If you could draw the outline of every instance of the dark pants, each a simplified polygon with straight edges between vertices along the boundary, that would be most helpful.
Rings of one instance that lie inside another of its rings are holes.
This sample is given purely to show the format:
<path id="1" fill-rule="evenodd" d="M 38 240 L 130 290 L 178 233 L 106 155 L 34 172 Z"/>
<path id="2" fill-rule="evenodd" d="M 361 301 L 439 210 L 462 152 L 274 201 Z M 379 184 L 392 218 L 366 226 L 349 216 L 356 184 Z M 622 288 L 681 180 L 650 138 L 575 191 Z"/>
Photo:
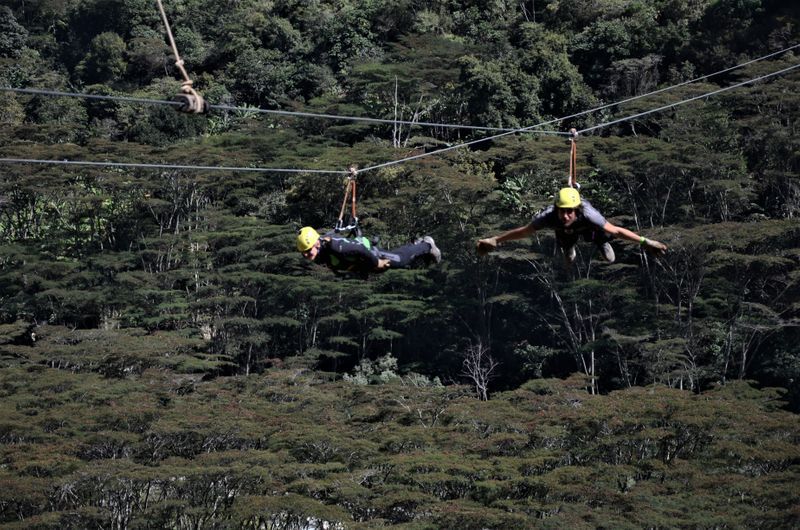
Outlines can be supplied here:
<path id="1" fill-rule="evenodd" d="M 593 230 L 588 230 L 581 233 L 570 233 L 556 232 L 556 238 L 560 247 L 565 250 L 568 249 L 576 244 L 580 237 L 582 237 L 584 241 L 594 243 L 597 247 L 601 246 L 605 243 L 613 240 L 614 239 L 601 229 L 597 229 Z"/>
<path id="2" fill-rule="evenodd" d="M 421 242 L 408 244 L 388 250 L 384 250 L 379 248 L 373 248 L 380 258 L 389 260 L 391 264 L 391 268 L 407 268 L 412 265 L 415 260 L 430 253 L 431 247 L 428 243 Z"/>

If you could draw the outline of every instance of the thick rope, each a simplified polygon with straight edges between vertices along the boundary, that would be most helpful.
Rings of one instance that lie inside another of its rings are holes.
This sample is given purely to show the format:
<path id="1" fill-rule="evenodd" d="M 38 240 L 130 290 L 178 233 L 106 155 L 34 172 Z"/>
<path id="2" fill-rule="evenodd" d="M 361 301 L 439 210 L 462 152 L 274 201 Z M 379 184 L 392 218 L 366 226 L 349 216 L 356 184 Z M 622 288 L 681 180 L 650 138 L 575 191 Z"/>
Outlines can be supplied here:
<path id="1" fill-rule="evenodd" d="M 175 65 L 184 77 L 184 83 L 190 85 L 193 83 L 184 67 L 184 63 L 179 54 L 171 29 L 170 25 L 161 0 L 156 0 L 166 31 L 175 59 Z"/>
<path id="2" fill-rule="evenodd" d="M 193 88 L 193 82 L 190 78 L 184 66 L 184 61 L 180 56 L 164 9 L 161 0 L 156 0 L 163 22 L 165 26 L 167 35 L 175 57 L 175 66 L 178 68 L 184 79 L 181 90 L 185 97 L 180 110 L 193 113 L 201 113 L 206 110 L 207 105 L 202 97 Z"/>

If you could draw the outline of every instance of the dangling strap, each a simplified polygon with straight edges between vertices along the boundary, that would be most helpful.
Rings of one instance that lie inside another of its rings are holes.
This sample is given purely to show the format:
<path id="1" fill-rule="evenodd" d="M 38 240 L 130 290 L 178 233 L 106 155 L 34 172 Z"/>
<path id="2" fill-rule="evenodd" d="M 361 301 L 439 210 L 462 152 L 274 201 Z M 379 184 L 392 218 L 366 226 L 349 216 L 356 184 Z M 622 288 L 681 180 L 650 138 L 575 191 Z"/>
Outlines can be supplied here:
<path id="1" fill-rule="evenodd" d="M 180 111 L 190 113 L 202 113 L 208 111 L 208 105 L 202 97 L 192 87 L 193 83 L 184 67 L 184 61 L 180 56 L 164 9 L 161 0 L 157 0 L 158 7 L 176 60 L 175 65 L 183 76 L 184 80 L 181 87 L 181 93 L 173 99 L 183 104 L 179 108 Z"/>
<path id="2" fill-rule="evenodd" d="M 345 192 L 343 201 L 335 229 L 336 232 L 349 232 L 356 235 L 360 235 L 360 230 L 358 227 L 358 220 L 356 208 L 356 202 L 357 174 L 358 172 L 355 166 L 352 166 L 348 169 L 349 173 L 345 187 Z M 351 208 L 350 223 L 344 227 L 344 214 L 348 199 L 351 198 Z"/>
<path id="3" fill-rule="evenodd" d="M 572 128 L 570 131 L 570 153 L 569 172 L 567 186 L 577 189 L 581 189 L 577 181 L 577 141 L 578 133 L 576 129 Z"/>

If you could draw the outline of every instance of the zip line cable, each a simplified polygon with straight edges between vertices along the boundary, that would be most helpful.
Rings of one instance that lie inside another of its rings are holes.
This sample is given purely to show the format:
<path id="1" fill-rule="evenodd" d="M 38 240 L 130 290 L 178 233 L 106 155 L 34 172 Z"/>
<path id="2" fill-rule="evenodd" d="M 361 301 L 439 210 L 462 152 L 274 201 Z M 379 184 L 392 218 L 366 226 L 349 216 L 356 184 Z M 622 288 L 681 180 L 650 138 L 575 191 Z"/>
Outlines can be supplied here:
<path id="1" fill-rule="evenodd" d="M 498 131 L 510 131 L 514 129 L 510 128 L 502 128 L 486 126 L 477 126 L 415 121 L 387 119 L 342 115 L 337 115 L 321 113 L 315 113 L 296 111 L 287 111 L 263 109 L 251 109 L 255 112 L 266 113 L 280 115 L 317 118 L 385 124 L 400 124 L 412 126 L 416 125 L 421 126 L 457 129 Z M 247 108 L 218 104 L 209 107 L 222 110 L 243 111 L 247 111 Z M 542 130 L 537 132 L 543 134 L 559 135 L 563 133 L 555 131 Z"/>
<path id="2" fill-rule="evenodd" d="M 286 111 L 263 109 L 252 109 L 253 111 L 258 112 L 291 116 L 321 118 L 339 120 L 356 121 L 385 124 L 399 124 L 458 129 L 498 131 L 510 131 L 515 130 L 512 128 L 502 128 L 486 126 L 477 126 L 414 121 L 386 119 L 318 113 L 314 113 L 295 111 Z M 242 111 L 248 109 L 234 106 L 222 105 L 210 105 L 210 108 L 225 110 Z M 565 133 L 557 131 L 540 130 L 536 130 L 537 133 L 553 135 L 561 135 Z"/>
<path id="3" fill-rule="evenodd" d="M 549 124 L 581 116 L 640 99 L 646 97 L 664 92 L 726 73 L 775 56 L 800 47 L 800 44 L 796 44 L 783 49 L 745 62 L 728 68 L 673 85 L 611 103 L 607 104 L 551 121 L 545 124 Z"/>
<path id="4" fill-rule="evenodd" d="M 242 107 L 220 104 L 208 104 L 209 109 L 223 110 L 239 112 L 250 112 L 295 117 L 321 118 L 325 119 L 386 124 L 399 124 L 458 129 L 501 131 L 513 131 L 517 129 L 439 123 L 384 119 L 365 117 L 294 111 L 277 110 L 257 108 Z M 178 107 L 182 106 L 182 102 L 155 99 L 80 93 L 40 89 L 0 87 L 0 91 L 10 92 L 33 95 L 43 95 L 59 97 L 68 97 L 112 101 L 118 101 L 158 105 L 168 105 Z M 558 131 L 543 131 L 537 131 L 543 134 L 560 135 L 566 134 Z"/>
<path id="5" fill-rule="evenodd" d="M 132 163 L 112 162 L 84 161 L 60 160 L 27 159 L 19 158 L 0 158 L 0 163 L 25 163 L 59 165 L 93 166 L 116 167 L 135 168 L 158 169 L 180 169 L 203 170 L 248 172 L 271 173 L 269 172 L 282 173 L 305 173 L 328 174 L 346 174 L 348 171 L 334 170 L 300 169 L 284 168 L 263 168 L 241 167 L 213 166 L 205 166 L 162 164 Z"/>
<path id="6" fill-rule="evenodd" d="M 347 174 L 347 171 L 298 169 L 286 168 L 256 168 L 213 166 L 200 166 L 157 164 L 102 162 L 5 158 L 0 158 L 0 163 L 34 163 L 99 166 L 153 168 L 164 169 L 186 169 L 259 172 L 310 173 L 335 174 Z M 632 115 L 600 124 L 580 130 L 578 134 L 584 133 L 682 105 L 696 100 L 705 98 L 772 77 L 800 68 L 800 63 L 786 68 L 706 93 Z M 492 140 L 516 133 L 523 132 L 551 123 L 568 119 L 574 115 L 515 130 L 508 131 L 492 136 L 455 145 L 449 147 L 396 160 L 360 169 L 355 173 L 360 173 L 380 168 L 399 164 L 413 160 L 469 146 L 478 143 Z M 592 111 L 585 111 L 579 115 Z"/>
<path id="7" fill-rule="evenodd" d="M 397 124 L 425 126 L 447 128 L 512 132 L 527 132 L 538 126 L 543 126 L 592 113 L 639 99 L 667 91 L 728 72 L 781 54 L 800 47 L 799 43 L 783 49 L 707 75 L 702 76 L 674 85 L 583 111 L 578 113 L 542 123 L 530 128 L 516 129 L 438 123 L 432 122 L 418 122 L 332 114 L 252 108 L 218 104 L 208 105 L 212 109 L 243 112 L 250 112 L 288 116 L 318 118 L 388 124 Z M 25 94 L 64 97 L 73 97 L 89 99 L 119 101 L 148 104 L 182 106 L 181 102 L 121 96 L 114 96 L 57 91 L 40 89 L 0 87 L 0 91 L 12 92 Z M 570 133 L 550 131 L 536 131 L 544 134 L 567 135 Z"/>
<path id="8" fill-rule="evenodd" d="M 0 87 L 0 91 L 34 95 L 43 95 L 59 97 L 68 97 L 99 100 L 128 102 L 133 103 L 168 105 L 178 107 L 183 104 L 177 101 L 161 100 L 124 96 L 115 96 L 69 92 L 42 89 L 24 88 Z"/>
<path id="9" fill-rule="evenodd" d="M 587 132 L 667 109 L 717 94 L 739 87 L 785 73 L 800 67 L 799 63 L 793 66 L 710 92 L 656 108 L 651 110 L 576 131 L 579 134 Z M 438 154 L 483 142 L 493 140 L 519 132 L 525 132 L 530 128 L 523 128 L 516 131 L 507 132 L 451 146 L 445 148 L 400 159 L 360 169 L 359 173 L 398 164 L 417 159 Z M 588 113 L 596 109 L 538 124 L 530 127 L 540 127 L 555 122 L 563 121 L 570 118 Z"/>
<path id="10" fill-rule="evenodd" d="M 156 164 L 104 162 L 5 158 L 0 158 L 0 163 L 32 163 L 97 166 L 130 167 L 165 169 L 184 169 L 207 170 L 234 171 L 300 173 L 336 174 L 340 175 L 349 173 L 345 171 L 280 168 L 256 168 L 213 166 L 200 166 Z M 800 68 L 800 63 L 786 68 L 706 93 L 679 101 L 653 109 L 583 129 L 576 132 L 580 134 L 612 125 L 682 105 L 696 100 L 705 98 L 772 77 Z M 398 164 L 491 140 L 519 132 L 523 132 L 530 128 L 524 128 L 519 130 L 511 131 L 429 152 L 416 155 L 364 168 L 355 172 L 359 173 Z M 529 126 L 536 127 L 543 124 Z"/>
<path id="11" fill-rule="evenodd" d="M 612 125 L 662 111 L 668 109 L 694 101 L 705 98 L 772 77 L 800 68 L 800 64 L 792 66 L 732 85 L 725 87 L 700 95 L 689 98 L 653 109 L 586 128 L 578 131 L 578 134 L 581 134 Z"/>

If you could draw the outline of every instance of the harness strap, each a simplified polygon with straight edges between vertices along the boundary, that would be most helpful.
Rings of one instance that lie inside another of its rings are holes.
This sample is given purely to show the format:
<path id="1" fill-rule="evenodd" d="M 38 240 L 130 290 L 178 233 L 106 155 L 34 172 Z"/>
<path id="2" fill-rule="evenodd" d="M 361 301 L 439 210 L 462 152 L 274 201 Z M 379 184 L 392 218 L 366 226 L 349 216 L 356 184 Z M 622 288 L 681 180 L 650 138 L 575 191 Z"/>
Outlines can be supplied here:
<path id="1" fill-rule="evenodd" d="M 357 170 L 355 166 L 350 166 L 349 173 L 345 187 L 345 193 L 335 230 L 339 232 L 348 230 L 353 231 L 357 231 L 358 221 L 356 208 Z M 351 209 L 350 224 L 344 227 L 344 213 L 349 197 L 351 200 Z"/>
<path id="2" fill-rule="evenodd" d="M 577 141 L 578 133 L 576 129 L 572 128 L 570 131 L 570 151 L 569 172 L 567 185 L 573 188 L 580 189 L 580 186 L 577 181 Z"/>

